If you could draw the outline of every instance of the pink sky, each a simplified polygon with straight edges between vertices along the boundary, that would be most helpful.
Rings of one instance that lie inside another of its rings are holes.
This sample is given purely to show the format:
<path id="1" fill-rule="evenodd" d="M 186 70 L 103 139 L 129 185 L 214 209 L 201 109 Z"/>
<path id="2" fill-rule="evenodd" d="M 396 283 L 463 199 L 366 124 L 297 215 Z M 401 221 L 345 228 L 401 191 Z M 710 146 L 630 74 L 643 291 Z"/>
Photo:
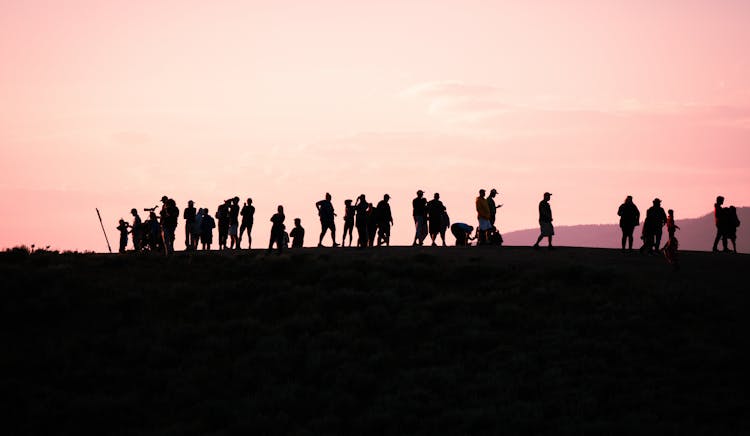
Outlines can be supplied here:
<path id="1" fill-rule="evenodd" d="M 709 213 L 716 195 L 723 194 L 730 205 L 750 205 L 750 29 L 750 2 L 742 0 L 620 1 L 308 1 L 44 1 L 0 2 L 0 192 L 4 221 L 0 231 L 0 248 L 31 243 L 63 250 L 106 250 L 94 209 L 99 206 L 113 244 L 117 220 L 131 209 L 155 205 L 164 193 L 176 199 L 181 210 L 189 198 L 214 212 L 221 199 L 253 197 L 257 210 L 254 234 L 257 247 L 267 244 L 270 217 L 279 203 L 285 205 L 289 222 L 299 216 L 307 230 L 306 246 L 316 244 L 319 227 L 313 204 L 329 190 L 341 218 L 344 200 L 365 193 L 372 202 L 389 192 L 394 215 L 393 243 L 409 244 L 413 235 L 410 203 L 415 191 L 440 192 L 452 220 L 476 223 L 473 201 L 479 188 L 500 190 L 499 228 L 504 232 L 536 226 L 536 205 L 545 190 L 551 191 L 556 225 L 616 222 L 616 208 L 629 193 L 644 211 L 656 195 L 681 219 Z"/>

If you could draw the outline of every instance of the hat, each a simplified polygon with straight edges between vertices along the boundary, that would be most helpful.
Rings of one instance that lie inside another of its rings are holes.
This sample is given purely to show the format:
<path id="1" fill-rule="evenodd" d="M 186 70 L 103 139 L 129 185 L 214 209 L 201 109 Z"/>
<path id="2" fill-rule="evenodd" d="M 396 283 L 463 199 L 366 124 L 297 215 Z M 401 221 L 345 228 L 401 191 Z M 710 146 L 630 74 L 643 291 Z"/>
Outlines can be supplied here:
<path id="1" fill-rule="evenodd" d="M 418 196 L 420 194 L 424 194 L 424 190 L 423 192 L 421 189 L 417 191 Z"/>
<path id="2" fill-rule="evenodd" d="M 384 197 L 384 198 L 389 199 L 390 199 L 390 195 L 389 194 L 385 194 Z"/>
<path id="3" fill-rule="evenodd" d="M 492 188 L 490 192 L 491 194 L 493 193 L 497 193 L 498 191 L 494 188 Z"/>
<path id="4" fill-rule="evenodd" d="M 661 200 L 659 198 L 655 198 L 653 201 L 653 203 L 661 203 Z"/>
<path id="5" fill-rule="evenodd" d="M 193 200 L 189 200 L 188 203 L 189 205 L 193 205 L 194 203 L 194 201 Z"/>
<path id="6" fill-rule="evenodd" d="M 163 202 L 168 200 L 168 197 L 164 195 L 164 196 L 161 197 L 161 201 Z"/>
<path id="7" fill-rule="evenodd" d="M 548 192 L 546 192 L 545 191 L 544 196 L 551 196 L 552 194 Z"/>

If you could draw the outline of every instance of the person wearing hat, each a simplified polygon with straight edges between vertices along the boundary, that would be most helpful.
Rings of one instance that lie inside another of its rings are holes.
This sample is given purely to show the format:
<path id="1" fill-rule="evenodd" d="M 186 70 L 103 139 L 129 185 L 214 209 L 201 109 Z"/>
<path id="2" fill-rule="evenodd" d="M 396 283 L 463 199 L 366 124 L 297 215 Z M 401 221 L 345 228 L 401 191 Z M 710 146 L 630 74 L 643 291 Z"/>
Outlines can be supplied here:
<path id="1" fill-rule="evenodd" d="M 393 224 L 393 220 L 391 210 L 389 203 L 390 196 L 389 194 L 385 194 L 382 200 L 377 204 L 375 212 L 377 217 L 378 225 L 378 234 L 377 245 L 379 246 L 384 243 L 389 247 L 390 235 L 390 229 Z"/>
<path id="2" fill-rule="evenodd" d="M 353 204 L 351 199 L 345 199 L 345 204 L 344 227 L 342 237 L 342 242 L 341 246 L 344 248 L 347 234 L 349 235 L 349 247 L 351 247 L 352 241 L 353 236 L 352 235 L 354 227 L 355 219 L 355 208 Z"/>
<path id="3" fill-rule="evenodd" d="M 554 234 L 554 228 L 552 224 L 553 219 L 549 202 L 551 197 L 551 193 L 545 191 L 542 202 L 541 200 L 538 207 L 539 213 L 540 234 L 536 242 L 533 247 L 538 250 L 539 244 L 545 236 L 548 240 L 548 248 L 553 250 L 552 237 Z"/>
<path id="4" fill-rule="evenodd" d="M 478 198 L 476 196 L 475 204 L 478 220 L 477 236 L 479 246 L 487 242 L 487 234 L 490 229 L 491 231 L 492 226 L 490 222 L 490 209 L 486 198 L 485 197 L 486 193 L 485 189 L 480 189 Z"/>
<path id="5" fill-rule="evenodd" d="M 502 204 L 496 205 L 494 198 L 495 198 L 497 194 L 497 190 L 493 188 L 490 192 L 487 199 L 490 215 L 490 220 L 489 218 L 490 223 L 494 226 L 496 218 L 496 210 L 502 206 Z"/>
<path id="6" fill-rule="evenodd" d="M 192 200 L 188 200 L 188 207 L 184 209 L 183 214 L 183 218 L 185 221 L 185 242 L 186 250 L 192 250 L 196 248 L 196 242 L 193 237 L 193 228 L 195 223 L 197 211 Z"/>
<path id="7" fill-rule="evenodd" d="M 134 249 L 135 251 L 139 251 L 141 248 L 141 243 L 143 235 L 142 230 L 142 221 L 138 214 L 138 210 L 132 207 L 131 212 L 133 216 L 133 222 L 131 226 L 132 230 L 131 233 Z"/>
<path id="8" fill-rule="evenodd" d="M 639 251 L 642 253 L 646 252 L 649 254 L 653 254 L 659 251 L 662 233 L 662 229 L 667 220 L 666 212 L 664 210 L 661 206 L 661 201 L 658 197 L 653 200 L 653 205 L 647 210 L 645 219 L 643 225 L 642 233 L 643 245 Z"/>
<path id="9" fill-rule="evenodd" d="M 415 224 L 415 235 L 413 243 L 414 246 L 419 245 L 423 245 L 423 242 L 427 235 L 426 208 L 427 200 L 423 197 L 424 191 L 418 190 L 416 194 L 418 196 L 412 200 L 413 210 L 413 216 Z"/>

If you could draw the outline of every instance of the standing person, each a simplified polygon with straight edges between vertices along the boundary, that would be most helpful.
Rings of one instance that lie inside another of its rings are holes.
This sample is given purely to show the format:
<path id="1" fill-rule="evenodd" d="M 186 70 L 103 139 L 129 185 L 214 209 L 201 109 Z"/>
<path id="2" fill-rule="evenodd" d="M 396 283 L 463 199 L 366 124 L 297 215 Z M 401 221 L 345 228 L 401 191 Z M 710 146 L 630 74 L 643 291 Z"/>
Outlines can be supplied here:
<path id="1" fill-rule="evenodd" d="M 198 207 L 195 217 L 195 219 L 190 230 L 191 232 L 191 244 L 192 242 L 191 250 L 197 250 L 199 245 L 202 231 L 201 232 L 202 223 L 204 216 L 204 209 Z"/>
<path id="2" fill-rule="evenodd" d="M 377 245 L 380 246 L 383 242 L 387 246 L 389 246 L 390 236 L 390 229 L 393 224 L 393 220 L 391 210 L 389 203 L 390 198 L 389 194 L 385 194 L 382 200 L 377 204 L 376 211 L 378 222 L 378 238 Z"/>
<path id="3" fill-rule="evenodd" d="M 498 192 L 494 187 L 490 192 L 490 193 L 487 199 L 488 206 L 490 214 L 490 219 L 489 217 L 490 224 L 494 226 L 496 218 L 496 214 L 497 210 L 503 206 L 502 204 L 496 206 L 495 200 L 494 200 Z"/>
<path id="4" fill-rule="evenodd" d="M 165 237 L 165 242 L 169 253 L 174 253 L 174 245 L 176 230 L 178 224 L 179 210 L 174 199 L 167 199 L 167 213 L 166 220 L 162 221 Z"/>
<path id="5" fill-rule="evenodd" d="M 140 251 L 142 245 L 143 235 L 142 222 L 140 217 L 139 217 L 137 209 L 133 208 L 132 207 L 131 212 L 133 216 L 132 230 L 131 232 L 134 249 L 136 251 Z"/>
<path id="6" fill-rule="evenodd" d="M 159 221 L 158 217 L 154 211 L 150 210 L 148 222 L 149 240 L 150 247 L 151 251 L 160 251 L 164 248 L 163 244 L 164 240 L 162 236 L 163 235 Z"/>
<path id="7" fill-rule="evenodd" d="M 725 235 L 728 240 L 732 242 L 732 252 L 737 253 L 736 244 L 736 237 L 737 229 L 740 225 L 740 221 L 738 218 L 737 212 L 735 206 L 731 206 L 725 210 L 726 214 L 726 220 Z"/>
<path id="8" fill-rule="evenodd" d="M 642 237 L 643 241 L 643 245 L 640 250 L 641 254 L 646 250 L 649 254 L 653 254 L 659 250 L 662 233 L 662 229 L 667 219 L 666 213 L 661 206 L 661 201 L 658 197 L 653 200 L 653 205 L 647 211 L 643 226 L 643 233 Z"/>
<path id="9" fill-rule="evenodd" d="M 367 213 L 367 229 L 368 243 L 368 247 L 373 247 L 375 242 L 375 238 L 377 234 L 378 228 L 378 219 L 377 212 L 373 204 L 369 202 Z"/>
<path id="10" fill-rule="evenodd" d="M 354 206 L 355 208 L 356 217 L 355 222 L 358 233 L 358 237 L 357 248 L 363 248 L 367 247 L 368 238 L 367 217 L 367 212 L 369 204 L 366 199 L 365 194 L 361 194 L 357 199 Z"/>
<path id="11" fill-rule="evenodd" d="M 479 196 L 476 198 L 475 203 L 477 213 L 478 221 L 477 236 L 479 245 L 485 244 L 487 241 L 487 236 L 492 227 L 490 220 L 490 210 L 489 205 L 485 197 L 486 191 L 483 189 L 479 189 Z"/>
<path id="12" fill-rule="evenodd" d="M 121 218 L 117 227 L 117 229 L 120 233 L 119 248 L 118 253 L 125 253 L 127 244 L 128 243 L 129 225 L 125 220 Z"/>
<path id="13" fill-rule="evenodd" d="M 443 227 L 443 215 L 446 209 L 442 202 L 441 203 L 439 193 L 435 193 L 432 200 L 429 201 L 426 205 L 427 218 L 429 226 L 429 232 L 432 242 L 431 246 L 437 246 L 435 241 L 437 236 Z M 444 237 L 443 239 L 443 245 L 445 245 Z"/>
<path id="14" fill-rule="evenodd" d="M 192 230 L 195 222 L 196 216 L 196 209 L 192 200 L 188 200 L 188 207 L 184 209 L 183 214 L 183 218 L 185 221 L 185 245 L 187 250 L 190 250 L 194 248 L 193 236 L 193 232 Z"/>
<path id="15" fill-rule="evenodd" d="M 255 208 L 252 204 L 252 199 L 248 198 L 241 211 L 242 220 L 239 233 L 238 242 L 238 249 L 241 242 L 243 233 L 247 229 L 248 242 L 248 249 L 251 249 L 252 242 L 251 231 L 253 226 L 254 218 Z"/>
<path id="16" fill-rule="evenodd" d="M 632 196 L 627 196 L 623 204 L 619 206 L 617 214 L 620 218 L 619 225 L 622 230 L 622 237 L 621 241 L 622 251 L 626 251 L 626 244 L 627 242 L 628 250 L 632 251 L 633 241 L 633 232 L 635 227 L 639 225 L 640 217 L 640 213 L 636 205 L 634 204 Z"/>
<path id="17" fill-rule="evenodd" d="M 413 216 L 415 224 L 415 235 L 413 245 L 423 245 L 423 242 L 427 235 L 426 208 L 427 200 L 423 197 L 424 191 L 418 190 L 416 193 L 417 197 L 413 199 L 412 203 L 413 207 Z"/>
<path id="18" fill-rule="evenodd" d="M 545 191 L 543 199 L 539 204 L 539 213 L 540 235 L 533 247 L 538 250 L 539 244 L 546 236 L 548 240 L 548 247 L 551 251 L 553 249 L 552 240 L 554 233 L 554 228 L 552 224 L 553 219 L 550 205 L 548 204 L 551 197 L 551 193 Z"/>
<path id="19" fill-rule="evenodd" d="M 238 231 L 239 223 L 239 215 L 240 211 L 239 202 L 239 197 L 235 196 L 230 200 L 230 204 L 228 206 L 228 217 L 229 223 L 228 232 L 230 239 L 230 249 L 239 249 Z"/>
<path id="20" fill-rule="evenodd" d="M 227 243 L 229 226 L 229 206 L 230 200 L 226 200 L 218 206 L 217 211 L 215 216 L 218 222 L 219 240 L 219 250 L 225 249 L 227 247 Z"/>
<path id="21" fill-rule="evenodd" d="M 284 222 L 285 218 L 283 206 L 279 205 L 277 209 L 277 213 L 272 216 L 270 220 L 272 224 L 271 232 L 268 250 L 269 254 L 272 250 L 274 243 L 276 244 L 279 253 L 283 252 L 283 248 L 286 244 L 285 239 L 285 227 Z"/>
<path id="22" fill-rule="evenodd" d="M 718 196 L 715 203 L 714 208 L 715 223 L 717 231 L 713 245 L 712 252 L 718 252 L 718 244 L 720 239 L 722 241 L 723 249 L 724 253 L 728 251 L 727 240 L 724 230 L 726 226 L 725 209 L 722 207 L 725 200 L 724 196 Z"/>
<path id="23" fill-rule="evenodd" d="M 334 218 L 337 216 L 334 211 L 334 208 L 331 202 L 331 193 L 325 193 L 325 199 L 317 202 L 316 205 L 321 224 L 321 231 L 319 239 L 318 247 L 323 247 L 322 241 L 327 231 L 330 229 L 330 233 L 333 241 L 333 247 L 340 245 L 336 243 L 335 234 L 335 225 Z"/>
<path id="24" fill-rule="evenodd" d="M 295 226 L 291 231 L 289 235 L 292 239 L 292 248 L 301 248 L 303 245 L 304 236 L 305 232 L 304 228 L 301 226 L 301 218 L 295 218 L 294 221 Z"/>
<path id="25" fill-rule="evenodd" d="M 666 221 L 666 225 L 668 232 L 668 241 L 662 250 L 668 262 L 669 263 L 674 265 L 676 270 L 679 268 L 678 263 L 678 241 L 675 236 L 675 232 L 680 228 L 675 223 L 673 210 L 669 209 Z"/>
<path id="26" fill-rule="evenodd" d="M 201 223 L 201 237 L 202 249 L 210 251 L 213 238 L 213 230 L 216 226 L 214 218 L 209 214 L 209 210 L 206 208 L 204 208 Z"/>
<path id="27" fill-rule="evenodd" d="M 441 226 L 439 234 L 440 234 L 443 246 L 446 246 L 445 238 L 446 232 L 450 225 L 450 219 L 448 213 L 447 215 L 447 211 L 443 211 L 441 218 Z"/>
<path id="28" fill-rule="evenodd" d="M 347 233 L 349 234 L 349 247 L 351 247 L 353 235 L 352 234 L 354 226 L 355 216 L 355 208 L 352 204 L 352 200 L 348 198 L 345 202 L 344 230 L 342 236 L 342 245 L 344 247 Z"/>

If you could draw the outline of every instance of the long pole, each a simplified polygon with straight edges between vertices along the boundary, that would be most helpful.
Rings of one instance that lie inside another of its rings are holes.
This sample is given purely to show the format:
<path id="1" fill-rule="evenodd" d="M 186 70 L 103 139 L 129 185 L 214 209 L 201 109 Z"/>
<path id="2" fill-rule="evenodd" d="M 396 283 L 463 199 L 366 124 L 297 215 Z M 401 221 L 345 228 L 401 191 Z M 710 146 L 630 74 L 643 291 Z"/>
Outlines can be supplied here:
<path id="1" fill-rule="evenodd" d="M 104 234 L 107 245 L 110 254 L 111 253 L 112 253 L 111 247 L 106 233 L 100 213 L 98 208 L 96 208 L 96 210 L 100 223 L 102 230 Z"/>

